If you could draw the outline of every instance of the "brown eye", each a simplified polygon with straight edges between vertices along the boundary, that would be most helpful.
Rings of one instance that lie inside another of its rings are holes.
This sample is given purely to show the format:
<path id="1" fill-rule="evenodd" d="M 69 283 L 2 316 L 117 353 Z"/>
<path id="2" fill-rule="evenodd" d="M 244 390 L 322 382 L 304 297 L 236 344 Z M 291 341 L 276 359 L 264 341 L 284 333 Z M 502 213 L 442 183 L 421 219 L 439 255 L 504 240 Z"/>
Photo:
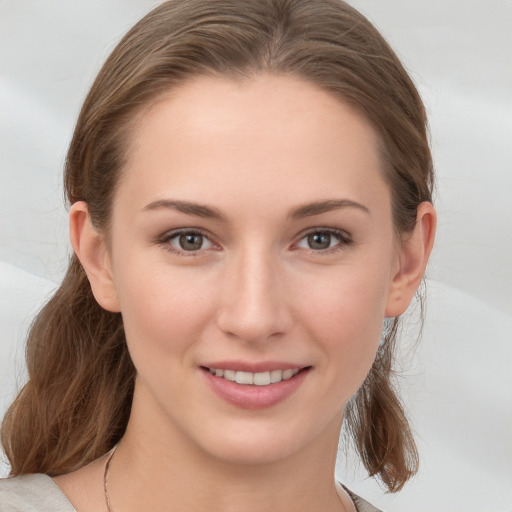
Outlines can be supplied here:
<path id="1" fill-rule="evenodd" d="M 311 250 L 319 252 L 327 252 L 331 250 L 341 249 L 351 244 L 352 242 L 351 236 L 346 232 L 341 230 L 329 229 L 321 229 L 314 231 L 310 231 L 310 233 L 305 235 L 297 244 L 298 248 Z"/>
<path id="2" fill-rule="evenodd" d="M 179 248 L 185 251 L 196 251 L 201 249 L 203 245 L 203 235 L 196 233 L 184 233 L 177 236 L 178 240 Z"/>
<path id="3" fill-rule="evenodd" d="M 213 249 L 214 245 L 208 237 L 197 231 L 180 231 L 178 232 L 170 233 L 163 236 L 159 241 L 162 244 L 174 252 L 179 253 L 200 253 L 206 250 Z"/>
<path id="4" fill-rule="evenodd" d="M 329 233 L 314 233 L 307 236 L 307 241 L 308 247 L 314 250 L 321 250 L 328 249 L 331 245 L 331 241 L 332 235 Z"/>
<path id="5" fill-rule="evenodd" d="M 219 246 L 212 242 L 208 235 L 200 231 L 193 229 L 179 229 L 165 233 L 157 239 L 158 244 L 170 252 L 182 257 L 189 256 L 201 256 L 205 255 L 212 250 L 219 250 Z"/>

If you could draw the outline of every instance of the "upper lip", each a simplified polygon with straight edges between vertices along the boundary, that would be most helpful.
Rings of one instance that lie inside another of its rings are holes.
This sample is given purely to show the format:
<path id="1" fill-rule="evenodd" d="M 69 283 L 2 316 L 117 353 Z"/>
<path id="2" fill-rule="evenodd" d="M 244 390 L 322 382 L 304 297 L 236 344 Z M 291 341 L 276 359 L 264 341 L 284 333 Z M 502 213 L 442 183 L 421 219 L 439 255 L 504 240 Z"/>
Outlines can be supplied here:
<path id="1" fill-rule="evenodd" d="M 217 361 L 200 365 L 206 368 L 240 371 L 255 373 L 278 370 L 285 370 L 289 369 L 293 370 L 297 369 L 299 370 L 308 367 L 308 365 L 303 365 L 294 363 L 279 361 L 272 361 L 252 362 L 237 360 L 226 360 L 222 361 Z"/>

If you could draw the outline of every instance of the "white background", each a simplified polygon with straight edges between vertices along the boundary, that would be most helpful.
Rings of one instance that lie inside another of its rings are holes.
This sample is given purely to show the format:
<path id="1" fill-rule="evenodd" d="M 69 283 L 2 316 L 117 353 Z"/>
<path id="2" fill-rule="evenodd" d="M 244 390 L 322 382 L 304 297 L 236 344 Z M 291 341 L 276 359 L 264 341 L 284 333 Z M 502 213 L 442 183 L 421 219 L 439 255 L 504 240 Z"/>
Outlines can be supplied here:
<path id="1" fill-rule="evenodd" d="M 417 437 L 422 460 L 421 472 L 398 496 L 388 496 L 350 463 L 339 463 L 338 474 L 346 484 L 387 511 L 512 511 L 512 213 L 512 0 L 358 0 L 352 2 L 378 26 L 402 58 L 425 99 L 430 116 L 433 149 L 438 178 L 436 202 L 440 220 L 435 252 L 428 274 L 428 311 L 423 337 L 416 349 L 403 349 L 404 375 L 401 384 Z M 64 157 L 79 107 L 98 69 L 121 35 L 157 2 L 145 0 L 0 0 L 0 416 L 23 379 L 23 341 L 29 318 L 63 275 L 69 251 L 66 212 L 62 204 L 61 176 Z M 411 336 L 405 336 L 404 347 L 412 346 Z"/>

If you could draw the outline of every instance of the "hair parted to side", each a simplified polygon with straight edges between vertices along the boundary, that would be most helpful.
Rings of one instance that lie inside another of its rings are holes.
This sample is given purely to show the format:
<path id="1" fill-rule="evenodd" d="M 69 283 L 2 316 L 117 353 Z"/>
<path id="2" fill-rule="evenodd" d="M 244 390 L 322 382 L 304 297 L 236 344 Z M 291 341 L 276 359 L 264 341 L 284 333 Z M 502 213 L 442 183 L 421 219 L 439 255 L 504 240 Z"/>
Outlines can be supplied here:
<path id="1" fill-rule="evenodd" d="M 364 113 L 380 134 L 384 172 L 391 191 L 396 233 L 405 236 L 414 229 L 418 204 L 431 200 L 433 174 L 424 107 L 416 89 L 394 52 L 365 17 L 340 0 L 173 0 L 156 7 L 132 28 L 119 43 L 101 69 L 82 107 L 66 159 L 65 186 L 69 202 L 87 201 L 93 225 L 108 238 L 112 201 L 129 148 L 132 127 L 138 115 L 172 88 L 197 75 L 214 75 L 245 79 L 259 72 L 294 75 L 325 89 Z M 14 475 L 35 472 L 57 475 L 79 468 L 108 451 L 122 436 L 129 418 L 135 373 L 125 342 L 121 315 L 107 312 L 96 303 L 83 268 L 74 256 L 61 286 L 38 315 L 31 328 L 27 344 L 28 381 L 8 411 L 2 425 L 2 442 Z M 398 317 L 382 342 L 374 364 L 364 384 L 346 408 L 345 421 L 369 474 L 380 477 L 390 491 L 398 491 L 417 470 L 418 454 L 402 407 L 392 385 L 392 358 L 398 324 Z"/>

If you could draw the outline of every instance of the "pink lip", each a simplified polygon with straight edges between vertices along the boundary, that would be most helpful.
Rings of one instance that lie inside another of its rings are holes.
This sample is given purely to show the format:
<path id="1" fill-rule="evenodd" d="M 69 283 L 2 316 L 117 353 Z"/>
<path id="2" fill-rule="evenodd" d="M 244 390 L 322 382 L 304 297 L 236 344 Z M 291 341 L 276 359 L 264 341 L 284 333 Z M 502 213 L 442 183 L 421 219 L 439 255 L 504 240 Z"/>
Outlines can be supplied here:
<path id="1" fill-rule="evenodd" d="M 291 378 L 277 383 L 264 386 L 248 385 L 239 384 L 214 375 L 204 368 L 202 372 L 212 390 L 222 399 L 227 402 L 240 408 L 252 410 L 268 408 L 273 406 L 283 401 L 295 392 L 302 384 L 309 372 L 310 367 L 304 369 Z M 268 371 L 268 365 L 263 369 L 256 370 L 244 369 L 240 366 L 235 367 L 238 370 L 255 372 Z M 218 362 L 218 366 L 210 366 L 214 368 L 223 368 Z M 248 365 L 243 368 L 254 368 L 254 365 Z M 286 367 L 281 366 L 273 369 L 285 369 Z M 223 369 L 232 369 L 228 366 Z"/>

